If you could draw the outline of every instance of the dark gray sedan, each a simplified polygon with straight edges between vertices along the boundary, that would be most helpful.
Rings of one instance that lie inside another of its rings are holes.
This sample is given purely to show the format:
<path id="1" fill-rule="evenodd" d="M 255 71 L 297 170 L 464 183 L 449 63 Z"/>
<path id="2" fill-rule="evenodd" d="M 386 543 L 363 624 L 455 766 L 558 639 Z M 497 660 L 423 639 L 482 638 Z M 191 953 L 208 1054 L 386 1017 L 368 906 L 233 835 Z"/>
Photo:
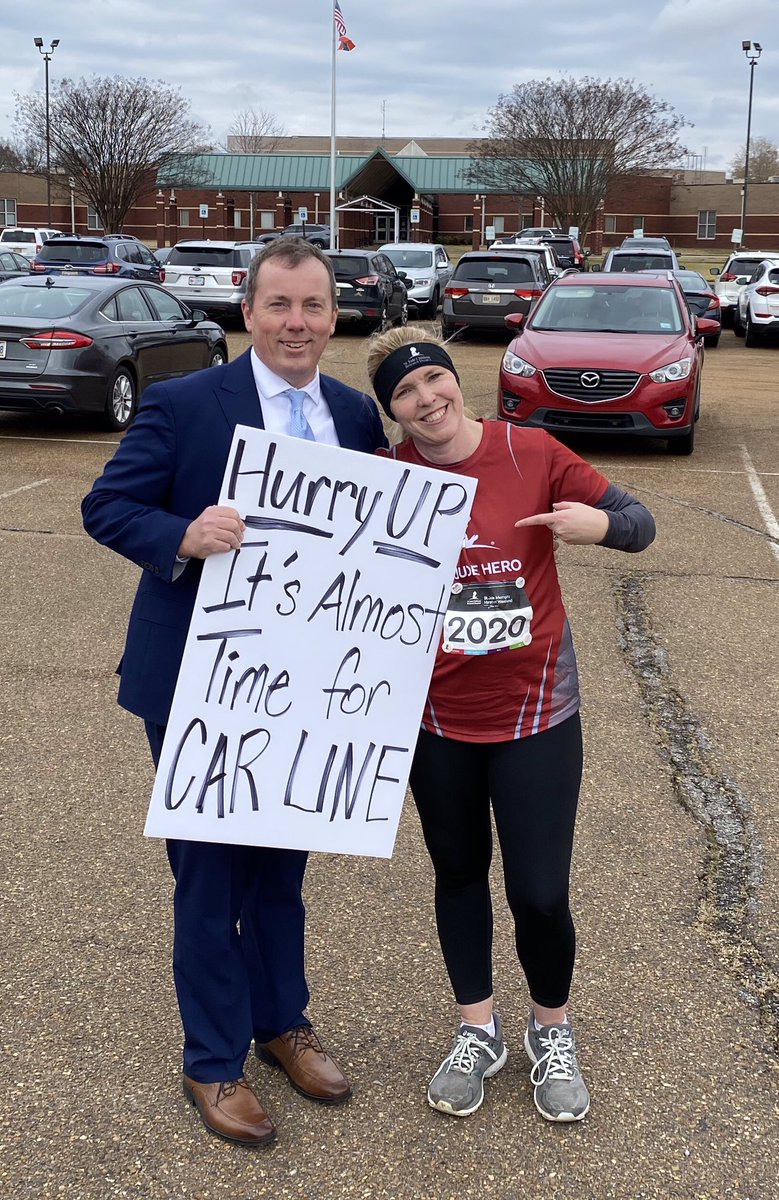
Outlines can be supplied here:
<path id="1" fill-rule="evenodd" d="M 23 277 L 29 275 L 31 270 L 30 260 L 13 251 L 6 251 L 0 250 L 0 282 L 10 279 Z"/>
<path id="2" fill-rule="evenodd" d="M 112 280 L 83 276 L 76 279 L 31 275 L 26 279 L 0 284 L 0 410 L 95 414 L 102 426 L 115 431 L 125 430 L 133 419 L 141 393 L 151 383 L 186 375 L 199 369 L 226 363 L 228 355 L 224 331 L 200 310 L 192 310 L 156 284 L 120 278 Z"/>

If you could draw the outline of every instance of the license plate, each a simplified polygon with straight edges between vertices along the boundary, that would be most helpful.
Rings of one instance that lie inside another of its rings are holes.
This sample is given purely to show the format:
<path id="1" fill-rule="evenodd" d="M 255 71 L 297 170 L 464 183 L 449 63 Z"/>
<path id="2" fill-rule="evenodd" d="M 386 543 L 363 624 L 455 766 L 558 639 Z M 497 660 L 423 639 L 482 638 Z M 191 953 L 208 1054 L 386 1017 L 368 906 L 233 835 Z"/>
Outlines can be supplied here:
<path id="1" fill-rule="evenodd" d="M 190 276 L 188 279 L 188 284 L 193 287 L 204 286 L 205 278 L 201 276 Z"/>
<path id="2" fill-rule="evenodd" d="M 498 294 L 491 294 L 487 293 L 482 295 L 482 304 L 500 304 L 502 301 L 502 297 Z"/>
<path id="3" fill-rule="evenodd" d="M 6 357 L 6 341 L 0 341 L 0 360 Z"/>

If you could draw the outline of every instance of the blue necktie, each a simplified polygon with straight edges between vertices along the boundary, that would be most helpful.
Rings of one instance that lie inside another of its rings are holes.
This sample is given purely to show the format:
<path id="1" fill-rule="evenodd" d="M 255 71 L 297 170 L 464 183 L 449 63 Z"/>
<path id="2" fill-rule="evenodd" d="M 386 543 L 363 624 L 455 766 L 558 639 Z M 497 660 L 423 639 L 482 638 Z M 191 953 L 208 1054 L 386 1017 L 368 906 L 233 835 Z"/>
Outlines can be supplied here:
<path id="1" fill-rule="evenodd" d="M 307 397 L 307 393 L 303 390 L 290 388 L 285 393 L 290 399 L 290 419 L 288 432 L 291 436 L 315 442 L 315 436 L 303 412 L 304 401 Z"/>

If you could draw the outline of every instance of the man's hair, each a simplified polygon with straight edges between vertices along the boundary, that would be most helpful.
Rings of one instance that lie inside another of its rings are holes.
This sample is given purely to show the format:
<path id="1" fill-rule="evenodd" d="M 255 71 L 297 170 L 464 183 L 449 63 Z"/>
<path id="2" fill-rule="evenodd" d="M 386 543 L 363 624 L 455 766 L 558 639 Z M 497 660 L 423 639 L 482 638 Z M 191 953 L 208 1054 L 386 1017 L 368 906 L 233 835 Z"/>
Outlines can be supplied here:
<path id="1" fill-rule="evenodd" d="M 333 309 L 337 308 L 337 292 L 334 273 L 331 261 L 319 248 L 301 238 L 293 237 L 280 237 L 253 256 L 247 274 L 246 302 L 249 309 L 253 308 L 258 278 L 263 265 L 266 261 L 274 261 L 288 269 L 293 269 L 312 259 L 321 263 L 327 271 L 329 277 L 331 301 Z"/>
<path id="2" fill-rule="evenodd" d="M 371 338 L 368 351 L 367 362 L 367 372 L 372 385 L 376 374 L 384 360 L 392 353 L 403 346 L 418 343 L 429 343 L 442 347 L 446 346 L 443 339 L 427 329 L 413 325 L 409 325 L 402 327 L 395 327 L 380 335 Z"/>

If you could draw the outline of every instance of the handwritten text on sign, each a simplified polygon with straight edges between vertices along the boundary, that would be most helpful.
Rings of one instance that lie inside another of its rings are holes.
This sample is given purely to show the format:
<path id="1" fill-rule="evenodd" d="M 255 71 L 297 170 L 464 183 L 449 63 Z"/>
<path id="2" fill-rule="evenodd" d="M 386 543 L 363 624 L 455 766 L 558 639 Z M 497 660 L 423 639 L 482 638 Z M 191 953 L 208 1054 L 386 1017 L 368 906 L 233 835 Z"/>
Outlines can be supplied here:
<path id="1" fill-rule="evenodd" d="M 390 856 L 443 619 L 477 482 L 467 478 L 240 426 L 236 429 L 219 502 L 237 508 L 247 526 L 241 550 L 207 558 L 204 568 L 145 829 L 150 836 Z"/>

